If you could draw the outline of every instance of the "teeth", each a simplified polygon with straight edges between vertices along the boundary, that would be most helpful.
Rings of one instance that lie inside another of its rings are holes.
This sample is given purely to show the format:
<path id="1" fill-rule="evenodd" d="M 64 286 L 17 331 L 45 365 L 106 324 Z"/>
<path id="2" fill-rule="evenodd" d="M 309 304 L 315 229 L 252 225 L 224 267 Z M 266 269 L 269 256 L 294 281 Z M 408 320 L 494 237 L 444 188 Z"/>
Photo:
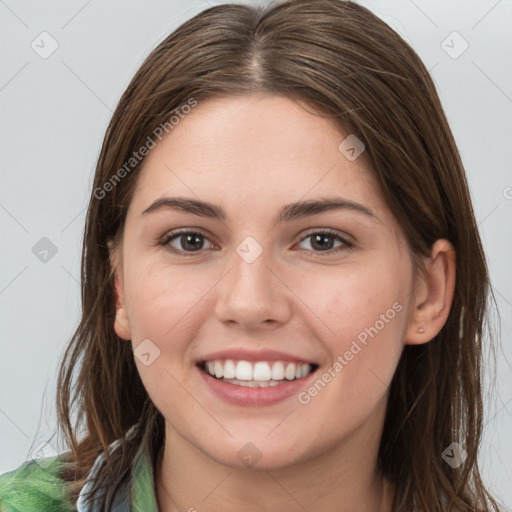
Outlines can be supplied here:
<path id="1" fill-rule="evenodd" d="M 249 362 L 245 361 L 239 361 L 236 366 L 236 379 L 244 381 L 248 381 L 253 380 L 253 370 L 252 366 Z"/>
<path id="2" fill-rule="evenodd" d="M 253 380 L 258 381 L 267 381 L 271 380 L 271 370 L 270 365 L 266 362 L 258 362 L 254 365 L 253 376 Z"/>
<path id="3" fill-rule="evenodd" d="M 289 381 L 302 378 L 308 375 L 312 370 L 312 365 L 278 361 L 272 362 L 262 361 L 253 363 L 243 360 L 238 361 L 228 360 L 207 361 L 204 368 L 207 373 L 214 377 L 228 381 L 234 384 L 243 385 L 251 387 L 263 387 L 276 385 L 285 380 Z"/>
<path id="4" fill-rule="evenodd" d="M 235 379 L 227 379 L 223 378 L 222 381 L 232 384 L 238 385 L 244 387 L 267 387 L 276 386 L 282 383 L 277 381 L 272 380 L 266 381 L 253 381 L 255 380 L 247 381 L 243 381 Z"/>
<path id="5" fill-rule="evenodd" d="M 283 380 L 284 378 L 284 366 L 282 362 L 278 361 L 273 364 L 272 369 L 271 378 L 274 380 Z"/>
<path id="6" fill-rule="evenodd" d="M 285 378 L 288 380 L 293 380 L 295 377 L 295 373 L 296 365 L 293 363 L 289 363 L 286 368 L 285 373 Z"/>
<path id="7" fill-rule="evenodd" d="M 224 366 L 224 378 L 231 379 L 235 378 L 236 374 L 236 367 L 233 361 L 231 360 L 226 360 Z"/>
<path id="8" fill-rule="evenodd" d="M 223 376 L 224 369 L 223 365 L 221 361 L 216 361 L 214 362 L 214 366 L 215 376 L 218 378 L 222 378 Z"/>

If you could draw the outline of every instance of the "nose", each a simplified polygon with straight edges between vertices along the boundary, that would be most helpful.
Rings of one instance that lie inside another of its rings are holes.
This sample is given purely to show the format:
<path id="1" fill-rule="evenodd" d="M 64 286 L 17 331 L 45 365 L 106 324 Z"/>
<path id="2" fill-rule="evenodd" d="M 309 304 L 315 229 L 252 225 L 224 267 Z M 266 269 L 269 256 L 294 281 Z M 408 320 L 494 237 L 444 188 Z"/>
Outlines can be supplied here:
<path id="1" fill-rule="evenodd" d="M 268 251 L 264 251 L 256 260 L 249 263 L 235 252 L 228 272 L 218 285 L 215 313 L 217 318 L 224 323 L 235 324 L 242 328 L 247 330 L 275 328 L 286 323 L 291 316 L 293 296 L 285 277 L 276 264 L 270 261 L 271 257 L 265 256 Z"/>

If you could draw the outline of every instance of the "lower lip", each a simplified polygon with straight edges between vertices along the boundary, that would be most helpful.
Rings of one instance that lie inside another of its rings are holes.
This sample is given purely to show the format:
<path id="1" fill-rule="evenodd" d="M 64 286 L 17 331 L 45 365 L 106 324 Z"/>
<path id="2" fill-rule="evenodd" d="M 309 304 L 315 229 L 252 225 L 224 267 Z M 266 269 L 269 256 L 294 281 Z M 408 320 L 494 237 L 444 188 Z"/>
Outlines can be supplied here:
<path id="1" fill-rule="evenodd" d="M 219 398 L 228 403 L 241 406 L 254 406 L 252 407 L 273 405 L 299 393 L 311 379 L 316 372 L 312 372 L 307 376 L 303 378 L 274 386 L 262 387 L 248 387 L 231 384 L 215 378 L 198 368 L 201 377 L 210 390 Z"/>

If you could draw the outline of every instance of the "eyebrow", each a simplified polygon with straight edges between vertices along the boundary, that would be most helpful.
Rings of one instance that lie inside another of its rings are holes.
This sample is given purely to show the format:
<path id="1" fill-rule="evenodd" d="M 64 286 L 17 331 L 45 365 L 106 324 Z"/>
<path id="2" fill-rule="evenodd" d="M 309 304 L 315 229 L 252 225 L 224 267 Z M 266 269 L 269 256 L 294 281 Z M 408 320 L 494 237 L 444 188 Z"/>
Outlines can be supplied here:
<path id="1" fill-rule="evenodd" d="M 377 222 L 381 222 L 379 218 L 367 207 L 359 203 L 344 198 L 334 197 L 327 197 L 314 200 L 301 201 L 285 205 L 276 216 L 275 223 L 287 222 L 300 219 L 325 212 L 335 210 L 347 210 L 359 213 Z M 174 197 L 163 197 L 158 199 L 142 212 L 141 217 L 151 213 L 165 209 L 180 211 L 203 217 L 221 220 L 225 220 L 227 216 L 224 210 L 220 207 L 211 203 L 190 198 Z"/>

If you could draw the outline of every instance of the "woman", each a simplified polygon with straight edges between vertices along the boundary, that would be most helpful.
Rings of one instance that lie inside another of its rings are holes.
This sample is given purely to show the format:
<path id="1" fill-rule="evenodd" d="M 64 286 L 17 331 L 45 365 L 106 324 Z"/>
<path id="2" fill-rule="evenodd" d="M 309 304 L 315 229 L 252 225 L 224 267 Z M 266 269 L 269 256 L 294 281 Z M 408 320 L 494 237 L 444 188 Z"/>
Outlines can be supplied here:
<path id="1" fill-rule="evenodd" d="M 489 291 L 488 274 L 460 157 L 429 74 L 415 52 L 383 22 L 362 6 L 339 0 L 289 0 L 261 9 L 232 5 L 212 7 L 183 24 L 149 55 L 121 98 L 104 139 L 88 210 L 82 257 L 82 318 L 61 366 L 58 387 L 59 422 L 71 450 L 44 465 L 33 461 L 0 478 L 0 510 L 223 510 L 423 511 L 486 511 L 499 509 L 480 479 L 477 456 L 482 430 L 481 337 Z M 71 421 L 72 410 L 79 412 L 77 423 Z"/>

